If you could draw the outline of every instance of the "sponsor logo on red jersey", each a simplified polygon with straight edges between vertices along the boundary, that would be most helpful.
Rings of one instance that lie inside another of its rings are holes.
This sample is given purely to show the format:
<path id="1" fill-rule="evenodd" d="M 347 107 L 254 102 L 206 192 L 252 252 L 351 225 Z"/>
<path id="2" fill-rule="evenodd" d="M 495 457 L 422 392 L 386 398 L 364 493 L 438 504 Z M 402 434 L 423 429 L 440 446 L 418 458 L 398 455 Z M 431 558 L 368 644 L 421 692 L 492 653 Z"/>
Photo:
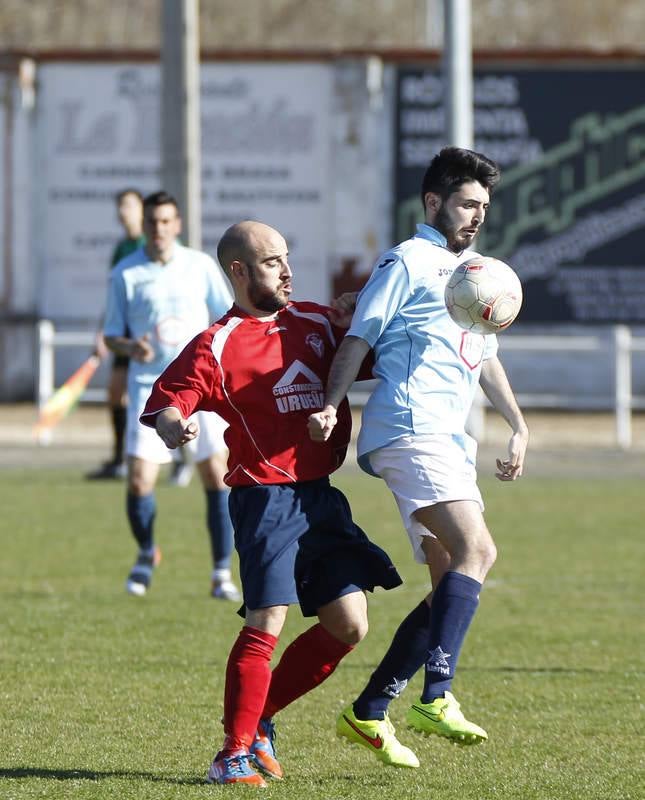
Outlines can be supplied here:
<path id="1" fill-rule="evenodd" d="M 324 396 L 322 380 L 308 367 L 299 360 L 295 360 L 289 367 L 278 382 L 273 387 L 273 392 L 279 413 L 307 410 L 312 412 L 323 408 Z"/>

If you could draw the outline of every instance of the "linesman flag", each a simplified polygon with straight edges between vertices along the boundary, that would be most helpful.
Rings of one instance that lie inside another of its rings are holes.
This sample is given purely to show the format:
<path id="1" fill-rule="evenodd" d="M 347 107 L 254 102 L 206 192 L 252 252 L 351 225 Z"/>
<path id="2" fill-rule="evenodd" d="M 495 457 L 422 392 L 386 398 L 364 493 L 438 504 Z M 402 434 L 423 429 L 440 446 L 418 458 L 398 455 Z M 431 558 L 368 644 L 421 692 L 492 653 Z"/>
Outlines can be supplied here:
<path id="1" fill-rule="evenodd" d="M 55 427 L 74 407 L 96 371 L 100 363 L 100 359 L 96 354 L 92 354 L 87 359 L 54 393 L 45 404 L 40 412 L 39 418 L 34 428 L 34 435 L 40 436 Z"/>

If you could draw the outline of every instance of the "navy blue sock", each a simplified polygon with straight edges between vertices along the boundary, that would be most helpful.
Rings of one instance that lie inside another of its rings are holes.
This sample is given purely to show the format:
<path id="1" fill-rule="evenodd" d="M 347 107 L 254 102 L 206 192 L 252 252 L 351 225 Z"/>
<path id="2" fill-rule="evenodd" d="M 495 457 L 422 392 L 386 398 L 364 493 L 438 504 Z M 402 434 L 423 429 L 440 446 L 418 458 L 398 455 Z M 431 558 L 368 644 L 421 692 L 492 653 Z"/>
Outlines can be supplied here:
<path id="1" fill-rule="evenodd" d="M 114 451 L 113 460 L 119 463 L 124 460 L 124 444 L 127 419 L 127 409 L 122 406 L 115 406 L 111 408 L 111 414 L 114 438 Z"/>
<path id="2" fill-rule="evenodd" d="M 353 708 L 356 717 L 362 720 L 383 719 L 391 700 L 398 697 L 412 677 L 426 661 L 429 633 L 430 609 L 425 599 L 404 619 L 395 634 L 387 652 L 370 678 L 365 688 L 354 703 Z"/>
<path id="3" fill-rule="evenodd" d="M 421 698 L 422 703 L 429 703 L 450 689 L 461 647 L 470 624 L 478 606 L 481 584 L 468 576 L 449 570 L 440 581 L 434 593 L 430 610 L 430 634 L 425 671 L 424 689 Z"/>
<path id="4" fill-rule="evenodd" d="M 143 496 L 138 496 L 128 492 L 126 505 L 128 518 L 133 535 L 139 545 L 140 550 L 150 550 L 153 546 L 153 526 L 156 513 L 156 499 L 154 493 Z"/>
<path id="5" fill-rule="evenodd" d="M 207 522 L 210 538 L 214 569 L 224 569 L 229 568 L 234 544 L 233 535 L 233 529 L 228 508 L 229 489 L 206 491 L 207 503 Z"/>

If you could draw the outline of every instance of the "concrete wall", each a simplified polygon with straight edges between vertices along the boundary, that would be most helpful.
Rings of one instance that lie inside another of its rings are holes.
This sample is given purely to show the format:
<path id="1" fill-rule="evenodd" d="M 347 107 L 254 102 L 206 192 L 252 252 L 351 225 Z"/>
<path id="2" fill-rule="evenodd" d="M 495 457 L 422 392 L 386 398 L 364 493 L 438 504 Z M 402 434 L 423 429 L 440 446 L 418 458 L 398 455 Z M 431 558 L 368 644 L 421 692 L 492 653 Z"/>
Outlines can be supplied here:
<path id="1" fill-rule="evenodd" d="M 443 0 L 268 0 L 200 0 L 202 48 L 223 53 L 248 50 L 303 51 L 311 50 L 378 49 L 408 50 L 440 47 Z M 645 6 L 641 0 L 622 0 L 617 4 L 600 0 L 472 0 L 474 49 L 504 51 L 533 49 L 548 50 L 587 50 L 594 53 L 630 49 L 642 53 L 645 40 Z M 111 0 L 110 4 L 97 0 L 4 0 L 0 6 L 0 48 L 32 51 L 70 49 L 86 51 L 101 49 L 151 50 L 159 47 L 159 17 L 162 0 Z"/>

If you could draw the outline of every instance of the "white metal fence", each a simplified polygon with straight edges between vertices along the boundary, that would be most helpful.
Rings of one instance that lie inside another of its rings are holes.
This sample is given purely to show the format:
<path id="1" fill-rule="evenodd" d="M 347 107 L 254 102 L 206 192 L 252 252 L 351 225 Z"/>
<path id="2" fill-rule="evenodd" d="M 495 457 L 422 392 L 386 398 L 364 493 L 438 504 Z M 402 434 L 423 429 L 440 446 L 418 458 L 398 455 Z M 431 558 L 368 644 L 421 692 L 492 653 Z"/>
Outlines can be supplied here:
<path id="1" fill-rule="evenodd" d="M 632 395 L 632 353 L 645 351 L 645 337 L 635 337 L 628 326 L 618 325 L 613 328 L 610 356 L 614 359 L 613 407 L 615 416 L 616 443 L 620 448 L 629 449 L 632 443 L 632 409 L 645 406 L 645 398 L 637 398 Z M 95 342 L 95 333 L 91 331 L 57 331 L 50 320 L 41 320 L 38 324 L 38 378 L 37 401 L 40 409 L 55 390 L 55 352 L 57 348 L 70 347 L 92 347 Z M 601 352 L 607 349 L 607 339 L 596 335 L 575 335 L 546 334 L 537 336 L 514 335 L 500 338 L 500 351 L 545 352 Z M 529 394 L 518 393 L 518 400 L 523 407 L 577 410 L 576 397 L 555 393 L 537 392 Z M 480 397 L 471 417 L 472 432 L 481 440 L 485 437 L 484 410 L 485 403 Z M 105 389 L 87 388 L 82 399 L 88 401 L 100 401 L 105 399 Z M 350 401 L 356 405 L 363 405 L 369 393 L 356 387 L 350 394 Z"/>
<path id="2" fill-rule="evenodd" d="M 55 391 L 55 352 L 57 348 L 74 347 L 87 348 L 86 359 L 96 340 L 96 331 L 57 331 L 53 323 L 48 320 L 39 320 L 38 325 L 38 361 L 37 402 L 39 411 Z M 90 401 L 103 401 L 106 397 L 105 389 L 86 388 L 81 400 Z"/>
<path id="3" fill-rule="evenodd" d="M 612 343 L 610 347 L 613 351 L 614 369 L 613 404 L 615 416 L 616 443 L 623 449 L 628 449 L 632 443 L 632 409 L 642 406 L 641 398 L 635 398 L 632 393 L 632 354 L 637 351 L 645 351 L 645 339 L 633 336 L 630 328 L 624 325 L 615 325 L 613 329 Z M 564 352 L 597 352 L 607 349 L 608 345 L 606 338 L 592 335 L 541 335 L 527 336 L 500 337 L 500 351 L 520 350 L 524 352 L 536 351 L 545 352 L 551 351 Z M 575 408 L 576 399 L 555 394 L 518 394 L 518 400 L 521 406 L 528 407 Z"/>

